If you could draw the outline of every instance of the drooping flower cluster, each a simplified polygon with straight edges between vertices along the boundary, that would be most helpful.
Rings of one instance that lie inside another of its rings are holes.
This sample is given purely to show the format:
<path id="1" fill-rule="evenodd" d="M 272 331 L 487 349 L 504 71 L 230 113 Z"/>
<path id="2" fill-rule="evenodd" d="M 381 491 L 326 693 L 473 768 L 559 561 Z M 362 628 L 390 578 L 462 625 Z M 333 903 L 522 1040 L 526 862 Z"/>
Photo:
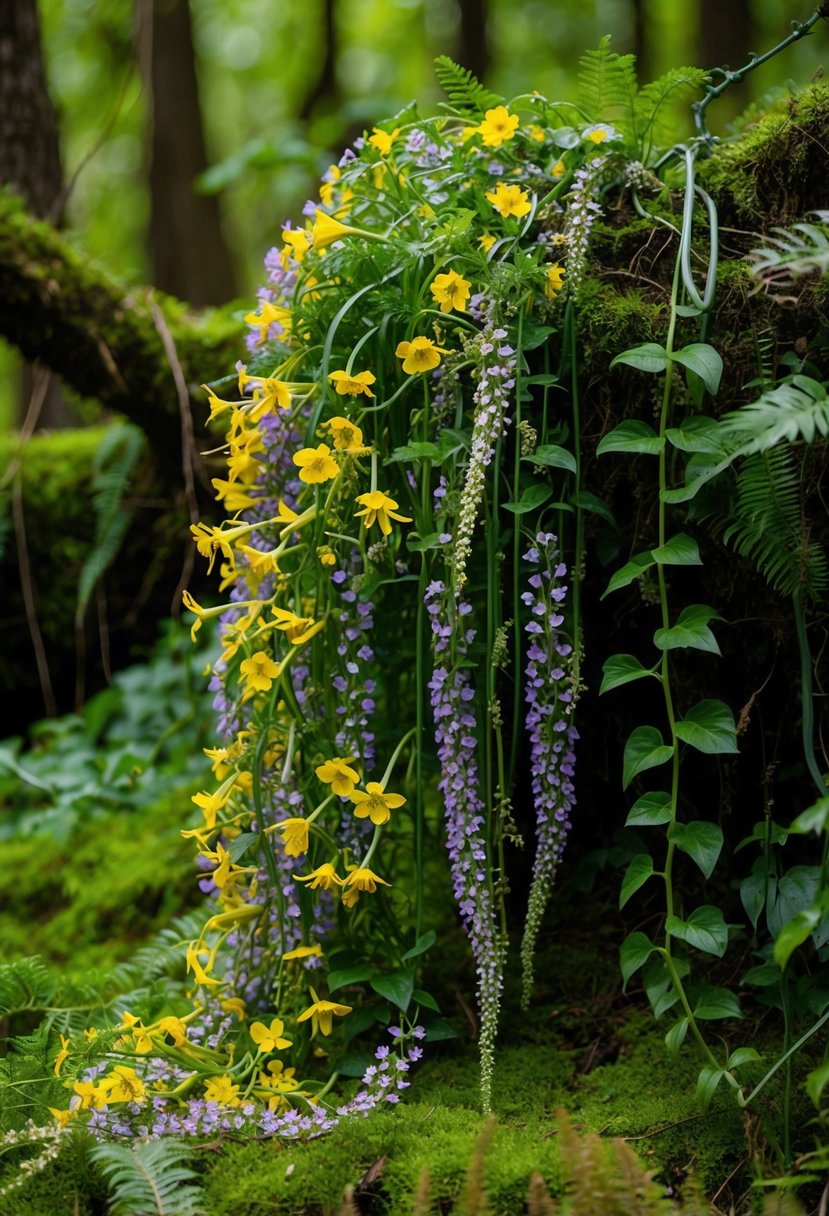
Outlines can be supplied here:
<path id="1" fill-rule="evenodd" d="M 506 945 L 497 922 L 487 851 L 486 810 L 479 787 L 474 689 L 468 668 L 460 666 L 474 638 L 474 630 L 466 626 L 472 607 L 465 601 L 456 601 L 443 582 L 436 580 L 428 586 L 425 597 L 433 636 L 434 665 L 429 686 L 440 772 L 438 787 L 443 799 L 446 840 L 452 875 L 453 891 L 476 963 L 478 1007 L 481 1021 L 479 1036 L 482 1098 L 485 1111 L 490 1110 L 494 1044 L 497 1029 Z"/>
<path id="2" fill-rule="evenodd" d="M 466 567 L 472 548 L 472 538 L 485 488 L 486 471 L 492 460 L 497 442 L 504 437 L 510 420 L 508 411 L 515 382 L 515 350 L 509 343 L 507 329 L 490 322 L 466 349 L 476 362 L 472 375 L 477 381 L 474 396 L 475 408 L 470 453 L 464 481 L 452 559 L 456 592 L 460 593 L 466 578 Z"/>
<path id="3" fill-rule="evenodd" d="M 534 956 L 539 928 L 571 824 L 570 814 L 575 804 L 574 773 L 578 732 L 573 721 L 574 695 L 571 661 L 573 648 L 559 633 L 565 619 L 562 610 L 568 588 L 561 580 L 568 574 L 565 564 L 559 560 L 557 537 L 552 533 L 538 532 L 535 544 L 523 555 L 533 568 L 521 600 L 531 613 L 525 629 L 529 639 L 524 692 L 526 707 L 525 725 L 530 747 L 530 764 L 536 824 L 536 852 L 521 952 L 523 971 L 522 1003 L 526 1009 L 532 992 Z"/>

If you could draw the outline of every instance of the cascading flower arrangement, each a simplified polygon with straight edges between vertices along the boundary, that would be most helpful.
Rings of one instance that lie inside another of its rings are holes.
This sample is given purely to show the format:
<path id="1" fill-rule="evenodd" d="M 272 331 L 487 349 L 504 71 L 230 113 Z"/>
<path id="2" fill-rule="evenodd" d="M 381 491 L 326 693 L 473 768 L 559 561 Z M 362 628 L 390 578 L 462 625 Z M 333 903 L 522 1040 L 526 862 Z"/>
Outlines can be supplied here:
<path id="1" fill-rule="evenodd" d="M 314 1135 L 344 1117 L 397 1101 L 425 1041 L 447 1033 L 417 972 L 436 933 L 423 929 L 434 894 L 426 889 L 425 863 L 434 842 L 445 840 L 454 895 L 477 973 L 483 1106 L 489 1110 L 494 1043 L 508 947 L 505 845 L 518 834 L 512 802 L 517 774 L 531 770 L 533 813 L 517 816 L 536 836 L 537 853 L 522 952 L 528 998 L 535 939 L 574 808 L 578 622 L 566 608 L 560 547 L 572 529 L 565 504 L 576 460 L 560 445 L 574 424 L 553 407 L 551 389 L 562 361 L 600 187 L 625 167 L 621 141 L 612 126 L 572 120 L 572 112 L 535 94 L 506 105 L 446 60 L 441 73 L 456 85 L 445 114 L 425 121 L 411 108 L 356 142 L 328 172 L 302 226 L 285 225 L 281 249 L 271 250 L 236 381 L 208 386 L 209 427 L 222 426 L 224 438 L 208 445 L 223 460 L 212 485 L 229 519 L 192 527 L 198 551 L 219 574 L 220 604 L 204 608 L 185 592 L 194 630 L 215 621 L 222 648 L 211 674 L 219 739 L 209 751 L 214 781 L 194 799 L 198 822 L 183 829 L 198 851 L 199 883 L 214 905 L 187 951 L 188 991 L 176 1007 L 139 1020 L 129 1009 L 107 1039 L 103 1060 L 77 1071 L 92 1050 L 67 1040 L 56 1068 L 74 1054 L 77 1078 L 65 1120 L 82 1116 L 101 1133 L 200 1133 L 249 1127 L 268 1135 Z M 363 1077 L 360 1091 L 342 1106 L 331 1097 L 337 1076 Z M 373 1030 L 392 1041 L 366 1053 L 353 1046 Z"/>

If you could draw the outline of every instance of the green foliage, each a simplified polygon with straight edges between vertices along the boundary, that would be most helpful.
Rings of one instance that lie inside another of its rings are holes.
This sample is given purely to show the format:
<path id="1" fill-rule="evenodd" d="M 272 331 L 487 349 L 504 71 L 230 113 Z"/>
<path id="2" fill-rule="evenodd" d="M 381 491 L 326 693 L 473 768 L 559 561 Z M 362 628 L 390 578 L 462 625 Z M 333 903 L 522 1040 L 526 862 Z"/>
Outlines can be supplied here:
<path id="1" fill-rule="evenodd" d="M 601 119 L 618 121 L 627 134 L 635 134 L 634 101 L 637 90 L 635 67 L 635 57 L 631 54 L 621 55 L 611 49 L 611 39 L 609 35 L 602 38 L 597 49 L 587 51 L 579 60 L 578 91 L 578 103 L 590 120 L 595 122 Z"/>
<path id="2" fill-rule="evenodd" d="M 829 211 L 815 211 L 818 224 L 802 221 L 794 224 L 788 228 L 777 227 L 771 230 L 777 235 L 765 237 L 766 244 L 751 251 L 752 272 L 764 285 L 778 288 L 789 285 L 798 278 L 814 272 L 824 274 L 829 273 Z"/>
<path id="3" fill-rule="evenodd" d="M 120 423 L 107 428 L 93 457 L 92 466 L 93 507 L 95 515 L 95 531 L 93 547 L 86 558 L 79 574 L 76 617 L 82 620 L 90 597 L 98 581 L 117 555 L 134 512 L 124 506 L 124 496 L 130 486 L 137 463 L 145 449 L 145 439 L 142 431 L 134 424 Z"/>
<path id="4" fill-rule="evenodd" d="M 738 470 L 735 495 L 732 506 L 733 518 L 723 532 L 723 540 L 732 544 L 738 553 L 752 562 L 775 590 L 789 596 L 799 591 L 812 600 L 821 599 L 829 585 L 829 569 L 825 555 L 818 541 L 811 540 L 803 519 L 801 483 L 793 451 L 785 447 L 776 447 L 745 459 Z"/>
<path id="5" fill-rule="evenodd" d="M 435 59 L 435 73 L 440 86 L 449 99 L 452 109 L 464 115 L 482 118 L 486 110 L 504 103 L 504 98 L 484 88 L 472 72 L 456 63 L 448 56 L 443 55 Z"/>
<path id="6" fill-rule="evenodd" d="M 200 1188 L 195 1185 L 196 1174 L 184 1160 L 190 1155 L 187 1147 L 168 1138 L 136 1143 L 130 1147 L 121 1144 L 101 1142 L 92 1149 L 91 1158 L 101 1169 L 110 1187 L 112 1216 L 203 1216 Z"/>

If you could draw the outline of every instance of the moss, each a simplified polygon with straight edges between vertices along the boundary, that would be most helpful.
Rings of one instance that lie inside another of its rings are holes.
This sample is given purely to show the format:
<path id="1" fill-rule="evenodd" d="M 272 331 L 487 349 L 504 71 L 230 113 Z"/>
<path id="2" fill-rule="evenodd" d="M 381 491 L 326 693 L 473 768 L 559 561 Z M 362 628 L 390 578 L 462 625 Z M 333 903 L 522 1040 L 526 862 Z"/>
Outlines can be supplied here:
<path id="1" fill-rule="evenodd" d="M 829 140 L 829 86 L 817 83 L 790 100 L 784 112 L 777 110 L 765 115 L 743 131 L 735 142 L 719 145 L 708 161 L 699 164 L 699 179 L 718 204 L 722 222 L 768 231 L 774 224 L 786 224 L 825 204 L 825 149 Z"/>
<path id="2" fill-rule="evenodd" d="M 79 574 L 93 547 L 95 528 L 92 481 L 93 460 L 107 428 L 99 427 L 34 435 L 22 450 L 15 436 L 0 437 L 0 478 L 20 458 L 26 549 L 36 603 L 36 612 L 60 713 L 74 708 L 78 664 L 87 690 L 102 686 L 105 675 L 94 604 L 87 613 L 87 646 L 79 648 L 74 624 Z M 148 452 L 140 461 L 126 497 L 134 513 L 115 560 L 102 579 L 106 602 L 100 606 L 113 666 L 122 666 L 131 647 L 151 644 L 156 635 L 158 620 L 169 613 L 170 590 L 179 575 L 186 518 L 179 503 L 160 488 L 157 466 Z M 43 706 L 22 586 L 10 493 L 0 496 L 0 527 L 5 531 L 6 543 L 0 550 L 0 579 L 5 591 L 0 618 L 4 639 L 0 663 L 0 683 L 16 690 L 16 703 L 0 712 L 0 735 L 19 732 L 22 724 L 42 714 Z"/>
<path id="3" fill-rule="evenodd" d="M 91 1160 L 89 1154 L 91 1140 L 88 1135 L 74 1134 L 67 1137 L 58 1157 L 23 1186 L 17 1187 L 0 1197 L 0 1213 L 4 1216 L 104 1216 L 109 1211 L 106 1182 Z M 13 1155 L 5 1155 L 0 1161 L 0 1187 L 12 1180 L 16 1172 L 17 1161 Z M 37 1155 L 35 1150 L 29 1150 L 22 1155 L 29 1158 Z"/>
<path id="4" fill-rule="evenodd" d="M 183 809 L 188 803 L 188 792 L 184 791 L 138 815 L 98 816 L 87 818 L 64 845 L 47 836 L 14 837 L 4 842 L 4 863 L 0 877 L 0 939 L 4 961 L 39 953 L 50 963 L 62 964 L 79 977 L 86 968 L 108 967 L 125 960 L 134 948 L 163 928 L 193 899 L 195 886 L 192 875 L 191 850 L 178 833 Z"/>

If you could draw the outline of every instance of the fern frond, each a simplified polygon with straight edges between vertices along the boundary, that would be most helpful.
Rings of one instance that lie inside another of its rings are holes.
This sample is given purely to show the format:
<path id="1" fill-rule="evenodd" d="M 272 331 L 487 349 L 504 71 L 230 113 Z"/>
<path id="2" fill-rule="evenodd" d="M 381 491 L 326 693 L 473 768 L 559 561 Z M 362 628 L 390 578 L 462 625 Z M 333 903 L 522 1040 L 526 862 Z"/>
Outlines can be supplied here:
<path id="1" fill-rule="evenodd" d="M 110 427 L 105 434 L 95 454 L 93 462 L 93 507 L 96 521 L 94 542 L 81 570 L 79 578 L 76 610 L 78 617 L 82 617 L 97 581 L 110 565 L 118 551 L 133 513 L 123 507 L 123 498 L 144 447 L 145 440 L 142 431 L 132 423 L 122 423 Z"/>
<path id="2" fill-rule="evenodd" d="M 101 1143 L 92 1148 L 91 1156 L 100 1167 L 110 1187 L 112 1216 L 202 1216 L 201 1192 L 196 1184 L 197 1174 L 183 1162 L 189 1151 L 182 1144 L 163 1139 L 138 1142 L 132 1148 L 121 1144 Z"/>
<path id="3" fill-rule="evenodd" d="M 635 57 L 631 54 L 620 55 L 610 49 L 610 36 L 606 35 L 601 40 L 597 49 L 587 51 L 579 60 L 580 70 L 578 77 L 578 102 L 580 107 L 589 117 L 591 121 L 614 119 L 626 136 L 635 136 L 635 100 L 638 88 L 635 72 Z"/>
<path id="4" fill-rule="evenodd" d="M 800 483 L 793 453 L 783 446 L 748 457 L 739 468 L 733 522 L 726 528 L 723 537 L 726 543 L 732 543 L 737 552 L 752 562 L 773 588 L 782 594 L 791 595 L 798 590 L 813 599 L 819 598 L 829 585 L 829 570 L 825 555 L 819 545 L 809 540 L 802 519 Z"/>
<path id="5" fill-rule="evenodd" d="M 0 1016 L 9 1017 L 17 1013 L 28 1010 L 41 1010 L 47 1008 L 55 993 L 56 985 L 50 972 L 38 955 L 9 964 L 0 966 Z"/>
<path id="6" fill-rule="evenodd" d="M 486 89 L 471 71 L 454 62 L 450 57 L 443 55 L 435 59 L 435 70 L 438 82 L 448 98 L 452 108 L 460 114 L 476 117 L 482 117 L 486 111 L 504 103 L 504 98 Z"/>
<path id="7" fill-rule="evenodd" d="M 700 89 L 707 78 L 705 70 L 694 67 L 679 67 L 670 70 L 656 80 L 642 87 L 635 96 L 634 109 L 636 128 L 635 134 L 641 150 L 642 159 L 646 161 L 648 153 L 654 144 L 669 143 L 673 137 L 670 125 L 672 116 L 665 108 L 668 102 L 677 100 L 691 91 Z"/>
<path id="8" fill-rule="evenodd" d="M 175 970 L 182 970 L 186 944 L 200 937 L 206 917 L 205 911 L 196 909 L 175 919 L 171 925 L 160 931 L 151 943 L 138 949 L 133 956 L 133 965 L 136 971 L 148 978 L 153 978 Z"/>
<path id="9" fill-rule="evenodd" d="M 816 435 L 829 436 L 829 397 L 824 386 L 812 378 L 799 375 L 766 391 L 755 401 L 725 416 L 723 423 L 724 434 L 738 441 L 741 456 L 767 451 L 783 441 L 791 443 L 802 440 L 808 443 L 815 442 Z"/>
<path id="10" fill-rule="evenodd" d="M 797 278 L 812 272 L 829 273 L 829 211 L 815 211 L 818 223 L 802 222 L 796 223 L 789 228 L 776 227 L 771 230 L 777 236 L 766 236 L 766 244 L 753 250 L 749 256 L 752 263 L 752 273 L 767 286 L 788 286 Z"/>

